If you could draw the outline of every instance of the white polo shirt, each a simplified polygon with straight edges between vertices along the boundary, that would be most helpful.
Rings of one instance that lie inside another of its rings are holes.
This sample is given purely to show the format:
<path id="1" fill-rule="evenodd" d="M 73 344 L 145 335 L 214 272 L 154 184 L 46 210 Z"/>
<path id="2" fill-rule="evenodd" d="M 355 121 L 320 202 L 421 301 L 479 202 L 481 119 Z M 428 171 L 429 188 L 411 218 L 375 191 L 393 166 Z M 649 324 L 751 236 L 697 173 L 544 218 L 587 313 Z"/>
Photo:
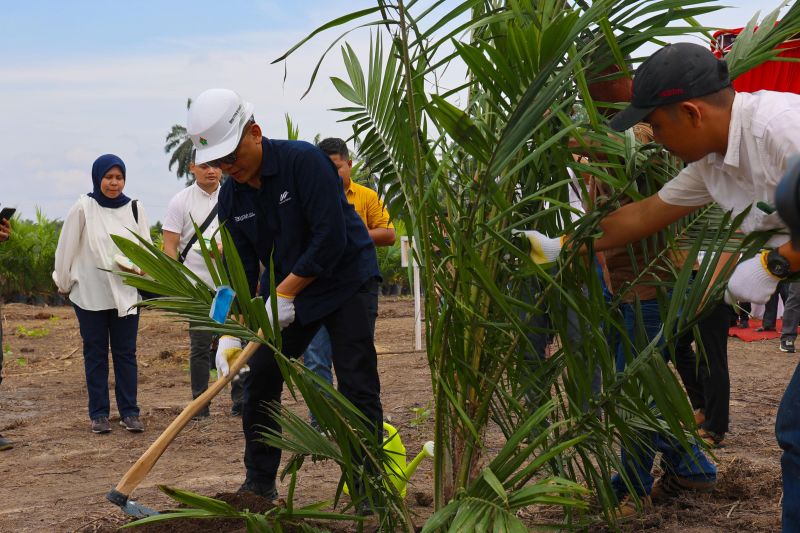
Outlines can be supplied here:
<path id="1" fill-rule="evenodd" d="M 734 100 L 728 137 L 728 148 L 724 157 L 715 153 L 689 165 L 659 191 L 660 198 L 666 203 L 684 206 L 699 206 L 715 201 L 725 210 L 738 214 L 752 204 L 753 206 L 740 227 L 745 232 L 787 228 L 776 213 L 768 214 L 754 205 L 760 201 L 774 206 L 776 186 L 786 170 L 789 159 L 800 152 L 800 94 L 760 91 L 755 93 L 737 93 Z M 770 246 L 777 246 L 789 240 L 789 236 L 777 235 L 770 240 Z"/>
<path id="2" fill-rule="evenodd" d="M 184 250 L 189 241 L 195 233 L 192 221 L 199 226 L 204 222 L 211 211 L 217 203 L 220 186 L 213 193 L 206 193 L 195 183 L 174 195 L 169 203 L 162 229 L 168 231 L 180 234 L 180 240 L 177 251 L 178 255 Z M 214 284 L 200 252 L 194 246 L 187 255 L 184 265 L 213 288 Z M 219 227 L 219 218 L 215 217 L 203 233 L 205 238 L 209 238 Z"/>

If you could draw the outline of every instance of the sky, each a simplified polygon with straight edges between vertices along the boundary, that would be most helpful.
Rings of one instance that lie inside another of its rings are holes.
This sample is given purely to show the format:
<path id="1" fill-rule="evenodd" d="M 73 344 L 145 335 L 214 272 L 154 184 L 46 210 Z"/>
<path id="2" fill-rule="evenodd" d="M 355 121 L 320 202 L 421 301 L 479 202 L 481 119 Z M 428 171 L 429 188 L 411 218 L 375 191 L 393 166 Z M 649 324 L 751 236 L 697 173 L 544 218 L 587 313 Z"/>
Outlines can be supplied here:
<path id="1" fill-rule="evenodd" d="M 116 153 L 127 163 L 126 195 L 140 200 L 151 224 L 163 219 L 169 199 L 185 186 L 168 167 L 169 156 L 164 151 L 165 138 L 173 124 L 186 124 L 186 100 L 213 86 L 233 89 L 255 105 L 255 115 L 267 137 L 286 138 L 285 113 L 300 127 L 300 137 L 310 140 L 317 134 L 347 138 L 351 127 L 337 122 L 341 115 L 329 110 L 345 103 L 329 80 L 330 75 L 346 78 L 338 45 L 330 52 L 309 95 L 301 99 L 317 60 L 338 32 L 331 30 L 294 53 L 285 64 L 269 64 L 316 27 L 343 14 L 374 5 L 372 0 L 329 2 L 318 0 L 273 1 L 267 0 L 106 2 L 83 0 L 34 0 L 26 2 L 3 1 L 3 30 L 0 37 L 0 205 L 17 207 L 23 218 L 33 218 L 37 206 L 50 218 L 63 218 L 80 194 L 91 190 L 91 163 L 102 153 Z M 741 27 L 760 9 L 763 15 L 778 6 L 779 0 L 719 0 L 729 9 L 699 18 L 701 23 L 716 27 Z M 361 29 L 346 39 L 362 58 L 368 52 L 369 32 Z"/>

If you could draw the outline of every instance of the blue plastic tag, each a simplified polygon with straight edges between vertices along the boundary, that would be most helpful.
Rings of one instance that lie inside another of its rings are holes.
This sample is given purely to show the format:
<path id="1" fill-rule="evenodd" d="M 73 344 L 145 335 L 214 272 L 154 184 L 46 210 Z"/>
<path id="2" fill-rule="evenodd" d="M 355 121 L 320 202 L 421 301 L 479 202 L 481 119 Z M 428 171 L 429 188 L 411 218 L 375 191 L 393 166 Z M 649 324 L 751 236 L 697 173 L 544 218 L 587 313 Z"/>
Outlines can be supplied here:
<path id="1" fill-rule="evenodd" d="M 209 317 L 219 324 L 224 324 L 229 315 L 233 300 L 235 296 L 235 292 L 231 287 L 224 285 L 218 287 L 210 309 Z"/>

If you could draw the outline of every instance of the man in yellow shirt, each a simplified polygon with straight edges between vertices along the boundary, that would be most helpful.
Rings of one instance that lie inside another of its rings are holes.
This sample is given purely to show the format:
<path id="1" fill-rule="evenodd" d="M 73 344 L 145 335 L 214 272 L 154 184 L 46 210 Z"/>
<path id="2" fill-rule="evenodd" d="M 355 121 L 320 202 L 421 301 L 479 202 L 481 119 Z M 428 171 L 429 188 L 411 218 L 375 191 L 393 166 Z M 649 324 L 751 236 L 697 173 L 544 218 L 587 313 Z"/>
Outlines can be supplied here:
<path id="1" fill-rule="evenodd" d="M 352 181 L 351 177 L 352 163 L 346 143 L 340 138 L 326 138 L 318 143 L 318 147 L 327 154 L 336 167 L 342 180 L 346 198 L 363 221 L 375 246 L 392 246 L 395 242 L 395 230 L 388 213 L 375 191 Z M 328 332 L 323 325 L 304 352 L 304 365 L 332 384 L 332 347 Z M 370 326 L 374 337 L 378 300 L 378 281 L 368 287 L 371 304 L 368 309 Z M 316 420 L 310 412 L 311 423 L 316 427 Z"/>

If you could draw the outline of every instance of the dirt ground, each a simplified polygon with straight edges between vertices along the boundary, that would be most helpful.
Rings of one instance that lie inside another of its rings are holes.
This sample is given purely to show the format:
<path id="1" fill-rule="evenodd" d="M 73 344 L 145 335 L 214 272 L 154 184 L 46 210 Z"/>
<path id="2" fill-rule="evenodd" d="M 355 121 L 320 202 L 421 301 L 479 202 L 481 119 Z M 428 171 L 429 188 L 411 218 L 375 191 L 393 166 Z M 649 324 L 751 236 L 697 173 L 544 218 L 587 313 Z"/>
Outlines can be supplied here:
<path id="1" fill-rule="evenodd" d="M 141 318 L 138 350 L 140 366 L 139 402 L 146 427 L 144 434 L 129 434 L 119 426 L 112 395 L 112 434 L 96 436 L 89 431 L 80 337 L 71 307 L 36 307 L 14 304 L 4 306 L 4 341 L 12 352 L 6 355 L 5 379 L 0 390 L 0 433 L 16 442 L 14 449 L 0 453 L 0 532 L 112 531 L 127 520 L 104 496 L 190 400 L 188 365 L 188 337 L 183 326 L 176 326 L 169 317 L 147 310 Z M 780 530 L 780 456 L 773 430 L 778 403 L 797 361 L 797 356 L 779 353 L 776 340 L 750 343 L 731 338 L 729 345 L 732 388 L 731 427 L 726 447 L 716 452 L 721 476 L 718 488 L 711 495 L 685 497 L 656 508 L 624 528 L 629 531 L 656 531 L 695 533 L 739 531 L 772 532 Z M 159 510 L 174 507 L 173 503 L 156 488 L 159 483 L 208 495 L 234 492 L 243 478 L 241 420 L 228 414 L 232 400 L 224 394 L 211 403 L 212 418 L 187 425 L 134 494 L 136 500 Z M 398 428 L 409 453 L 414 455 L 431 436 L 431 419 L 421 414 L 431 397 L 429 373 L 424 353 L 413 351 L 413 301 L 406 298 L 382 298 L 376 336 L 384 408 L 387 419 Z M 338 478 L 325 463 L 306 464 L 301 472 L 295 498 L 300 505 L 333 498 Z M 421 525 L 430 513 L 431 463 L 426 460 L 416 472 L 408 492 L 409 507 Z M 284 394 L 284 403 L 299 412 L 306 412 L 303 404 Z M 288 487 L 284 482 L 278 488 L 284 496 Z"/>

